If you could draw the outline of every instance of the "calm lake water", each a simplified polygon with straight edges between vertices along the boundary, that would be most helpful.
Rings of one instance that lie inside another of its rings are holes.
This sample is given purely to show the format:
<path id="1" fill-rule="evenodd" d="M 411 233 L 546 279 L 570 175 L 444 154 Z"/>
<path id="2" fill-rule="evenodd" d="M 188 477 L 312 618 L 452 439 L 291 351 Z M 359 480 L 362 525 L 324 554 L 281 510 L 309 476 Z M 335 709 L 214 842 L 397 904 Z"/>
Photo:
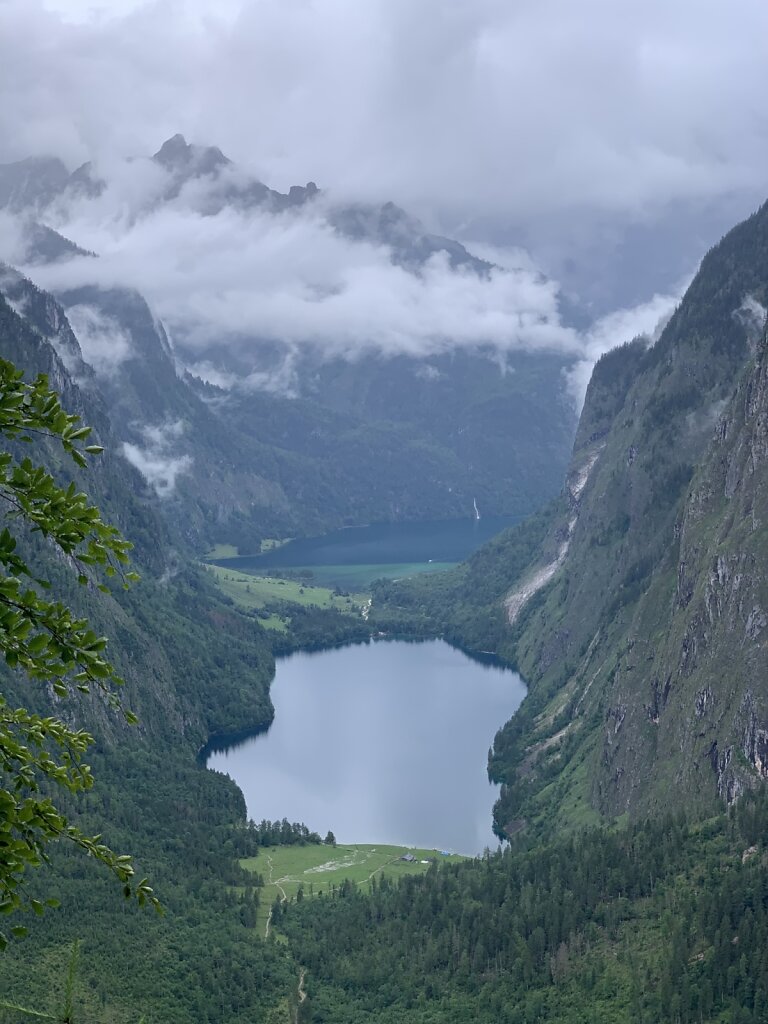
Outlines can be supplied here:
<path id="1" fill-rule="evenodd" d="M 217 564 L 247 571 L 261 570 L 270 567 L 304 567 L 326 565 L 346 565 L 433 562 L 460 562 L 494 535 L 518 521 L 523 517 L 488 517 L 479 519 L 394 523 L 342 529 L 316 538 L 298 539 L 265 554 L 217 560 Z"/>
<path id="2" fill-rule="evenodd" d="M 341 843 L 386 843 L 443 849 L 473 855 L 498 845 L 491 828 L 491 811 L 498 789 L 487 781 L 487 754 L 497 729 L 513 715 L 525 694 L 525 685 L 515 672 L 476 661 L 442 641 L 419 642 L 387 641 L 292 655 L 279 661 L 271 692 L 276 718 L 267 732 L 209 757 L 207 767 L 230 774 L 245 794 L 249 818 L 300 821 L 323 836 L 330 828 Z"/>

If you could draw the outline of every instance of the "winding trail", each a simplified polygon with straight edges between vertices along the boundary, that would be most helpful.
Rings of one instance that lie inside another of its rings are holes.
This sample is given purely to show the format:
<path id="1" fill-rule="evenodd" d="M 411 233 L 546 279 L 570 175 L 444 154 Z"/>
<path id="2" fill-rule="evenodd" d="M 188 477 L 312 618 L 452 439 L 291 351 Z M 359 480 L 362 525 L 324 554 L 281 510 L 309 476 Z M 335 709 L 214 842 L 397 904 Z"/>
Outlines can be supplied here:
<path id="1" fill-rule="evenodd" d="M 394 863 L 400 858 L 396 855 L 390 859 L 383 864 L 376 868 L 369 874 L 365 880 L 366 882 L 370 882 L 374 876 L 382 871 L 387 867 Z"/>
<path id="2" fill-rule="evenodd" d="M 264 853 L 265 858 L 268 864 L 268 874 L 264 886 L 273 886 L 280 892 L 280 902 L 285 903 L 289 898 L 281 883 L 290 883 L 305 884 L 306 878 L 284 875 L 277 879 L 273 878 L 274 870 L 274 864 L 270 854 Z M 352 859 L 346 862 L 342 861 L 336 862 L 330 861 L 325 864 L 307 869 L 303 872 L 304 876 L 323 872 L 330 869 L 336 870 L 340 867 L 351 867 L 362 862 L 356 859 L 361 855 L 365 858 L 369 857 L 370 853 L 364 853 L 354 846 L 352 852 Z M 363 884 L 370 883 L 374 876 L 382 872 L 399 860 L 400 855 L 396 854 L 373 869 L 363 881 Z M 266 923 L 264 938 L 269 938 L 272 917 L 271 908 Z"/>
<path id="3" fill-rule="evenodd" d="M 264 854 L 269 865 L 269 872 L 267 884 L 275 886 L 281 893 L 281 898 L 280 902 L 283 903 L 287 901 L 287 894 L 279 882 L 288 880 L 284 877 L 278 880 L 273 880 L 273 862 L 270 854 Z M 272 916 L 272 910 L 270 909 L 265 928 L 265 939 L 268 938 Z"/>

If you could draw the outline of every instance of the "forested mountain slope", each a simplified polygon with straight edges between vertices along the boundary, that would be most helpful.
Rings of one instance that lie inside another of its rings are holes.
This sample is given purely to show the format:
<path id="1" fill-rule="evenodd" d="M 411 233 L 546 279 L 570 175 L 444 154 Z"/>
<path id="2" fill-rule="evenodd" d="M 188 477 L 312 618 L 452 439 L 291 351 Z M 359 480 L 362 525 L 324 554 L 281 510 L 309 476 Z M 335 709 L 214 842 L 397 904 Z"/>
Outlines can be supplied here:
<path id="1" fill-rule="evenodd" d="M 350 1024 L 366 1019 L 379 1024 L 558 1022 L 564 1024 L 641 1024 L 715 1022 L 731 1024 L 759 1024 L 768 1010 L 768 966 L 763 952 L 768 934 L 767 802 L 764 794 L 746 798 L 729 818 L 724 815 L 696 827 L 670 815 L 620 831 L 592 829 L 527 848 L 519 846 L 463 864 L 431 869 L 425 876 L 378 884 L 368 896 L 346 885 L 330 897 L 280 909 L 278 918 L 298 958 L 307 968 L 306 986 L 311 1020 Z"/>
<path id="2" fill-rule="evenodd" d="M 7 272 L 4 277 L 12 302 L 0 297 L 0 351 L 32 375 L 42 371 L 59 390 L 69 409 L 95 427 L 93 439 L 106 447 L 88 470 L 76 471 L 42 435 L 22 451 L 63 481 L 70 478 L 99 502 L 104 519 L 117 523 L 135 542 L 133 565 L 145 577 L 125 593 L 118 584 L 109 595 L 78 583 L 78 567 L 37 534 L 30 534 L 11 521 L 25 557 L 36 573 L 50 581 L 56 597 L 87 618 L 97 634 L 110 637 L 109 656 L 125 682 L 121 700 L 139 716 L 139 725 L 130 728 L 97 694 L 54 698 L 46 686 L 2 665 L 2 693 L 8 705 L 47 715 L 53 713 L 93 733 L 98 741 L 88 757 L 98 784 L 80 796 L 54 795 L 58 806 L 89 834 L 101 834 L 115 849 L 135 855 L 138 870 L 151 877 L 168 911 L 162 919 L 123 905 L 119 886 L 77 851 L 55 843 L 50 864 L 28 873 L 29 894 L 60 898 L 63 907 L 27 922 L 30 937 L 5 951 L 0 972 L 0 998 L 61 1014 L 62 991 L 73 940 L 82 940 L 79 995 L 93 1020 L 134 1020 L 136 1007 L 151 1008 L 154 1019 L 184 1021 L 209 1012 L 212 999 L 220 1012 L 221 996 L 200 988 L 214 935 L 227 966 L 219 971 L 231 994 L 226 1019 L 249 1019 L 290 992 L 295 970 L 282 953 L 250 944 L 238 954 L 237 945 L 252 940 L 253 879 L 240 873 L 232 854 L 255 852 L 244 830 L 245 804 L 234 783 L 196 763 L 196 754 L 212 734 L 265 726 L 273 714 L 268 692 L 274 662 L 267 636 L 254 619 L 240 614 L 222 598 L 204 572 L 184 563 L 173 548 L 154 492 L 119 451 L 106 410 L 60 304 Z M 149 947 L 168 950 L 162 971 L 145 960 Z M 243 899 L 228 897 L 226 885 L 244 882 Z M 201 929 L 203 893 L 207 927 Z M 253 975 L 262 978 L 258 989 L 251 985 Z"/>
<path id="3" fill-rule="evenodd" d="M 187 565 L 174 548 L 170 531 L 165 527 L 158 498 L 135 467 L 120 454 L 105 404 L 97 388 L 93 372 L 83 363 L 80 348 L 61 305 L 17 275 L 5 275 L 6 291 L 14 305 L 0 295 L 0 331 L 3 353 L 29 374 L 46 373 L 68 409 L 94 428 L 94 437 L 106 450 L 90 470 L 76 472 L 75 478 L 134 545 L 133 562 L 144 576 L 139 589 L 123 593 L 118 586 L 111 597 L 78 586 L 75 572 L 52 555 L 45 543 L 31 535 L 26 541 L 64 595 L 79 604 L 105 635 L 115 637 L 115 660 L 126 681 L 126 701 L 142 709 L 143 730 L 176 733 L 196 750 L 215 732 L 263 723 L 272 715 L 265 689 L 272 671 L 272 657 L 258 627 L 220 604 L 214 588 L 199 571 Z M 41 439 L 39 456 L 64 480 L 71 469 Z M 216 685 L 218 699 L 206 701 L 203 696 L 218 658 L 224 658 Z M 220 637 L 230 627 L 232 634 L 227 641 Z M 190 666 L 195 659 L 203 659 L 196 670 Z M 208 703 L 212 718 L 202 710 Z M 261 684 L 253 687 L 254 674 Z M 181 644 L 179 630 L 187 637 Z"/>
<path id="4" fill-rule="evenodd" d="M 504 784 L 496 818 L 500 831 L 547 818 L 568 825 L 683 806 L 703 814 L 767 778 L 768 668 L 764 632 L 766 622 L 764 426 L 767 412 L 765 310 L 768 291 L 768 206 L 729 233 L 705 258 L 690 288 L 655 346 L 638 341 L 610 352 L 597 363 L 587 395 L 564 493 L 547 515 L 503 536 L 449 578 L 382 588 L 373 609 L 382 624 L 416 616 L 423 631 L 442 629 L 468 644 L 495 649 L 516 661 L 530 685 L 530 693 L 516 717 L 496 736 L 490 774 Z M 467 581 L 482 577 L 474 610 Z M 537 533 L 543 539 L 530 557 Z"/>
<path id="5" fill-rule="evenodd" d="M 657 344 L 639 357 L 633 349 L 614 352 L 592 388 L 595 394 L 630 383 L 614 411 L 607 402 L 593 414 L 590 402 L 576 441 L 575 465 L 597 458 L 573 513 L 577 518 L 565 563 L 522 626 L 516 652 L 521 669 L 540 687 L 554 691 L 527 743 L 527 778 L 546 773 L 548 762 L 557 764 L 559 799 L 591 807 L 608 816 L 656 810 L 674 803 L 705 810 L 767 777 L 759 737 L 768 724 L 766 670 L 762 521 L 766 513 L 760 427 L 767 411 L 765 313 L 768 286 L 768 207 L 764 207 L 708 253 L 695 280 Z M 497 764 L 506 772 L 503 734 L 496 748 Z M 622 378 L 622 360 L 636 363 Z"/>

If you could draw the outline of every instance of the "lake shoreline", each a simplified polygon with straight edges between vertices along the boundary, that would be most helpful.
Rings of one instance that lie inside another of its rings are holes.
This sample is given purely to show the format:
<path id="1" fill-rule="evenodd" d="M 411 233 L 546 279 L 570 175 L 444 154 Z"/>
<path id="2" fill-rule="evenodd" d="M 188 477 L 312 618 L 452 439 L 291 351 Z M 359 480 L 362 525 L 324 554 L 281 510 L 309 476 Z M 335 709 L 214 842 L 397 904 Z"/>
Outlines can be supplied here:
<path id="1" fill-rule="evenodd" d="M 521 677 L 493 656 L 465 652 L 443 640 L 391 636 L 314 651 L 297 651 L 276 660 L 276 675 L 270 691 L 275 709 L 271 724 L 215 737 L 200 751 L 199 759 L 207 768 L 229 774 L 243 794 L 250 818 L 304 821 L 311 829 L 322 832 L 330 826 L 337 835 L 382 836 L 394 845 L 482 851 L 499 843 L 492 829 L 492 810 L 499 788 L 488 780 L 487 752 L 497 731 L 514 715 L 527 691 Z"/>

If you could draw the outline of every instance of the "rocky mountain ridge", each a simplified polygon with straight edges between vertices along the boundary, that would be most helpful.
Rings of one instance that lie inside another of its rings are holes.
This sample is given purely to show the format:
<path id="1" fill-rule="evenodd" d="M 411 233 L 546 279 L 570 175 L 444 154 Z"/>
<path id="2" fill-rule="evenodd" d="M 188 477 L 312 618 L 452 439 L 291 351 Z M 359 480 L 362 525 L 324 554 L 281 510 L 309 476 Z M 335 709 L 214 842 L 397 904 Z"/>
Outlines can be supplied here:
<path id="1" fill-rule="evenodd" d="M 579 495 L 572 488 L 540 554 L 508 597 L 515 658 L 532 687 L 528 711 L 498 734 L 491 762 L 493 775 L 505 783 L 497 821 L 503 827 L 554 805 L 565 823 L 662 811 L 672 803 L 704 813 L 768 779 L 768 649 L 765 642 L 768 577 L 765 572 L 768 483 L 765 434 L 768 415 L 768 343 L 765 330 L 765 306 L 768 293 L 768 205 L 715 246 L 655 347 L 638 341 L 605 355 L 595 367 L 577 434 L 569 480 L 589 471 Z M 537 593 L 525 584 L 543 566 L 553 568 Z M 551 554 L 565 537 L 569 546 L 555 566 Z"/>

